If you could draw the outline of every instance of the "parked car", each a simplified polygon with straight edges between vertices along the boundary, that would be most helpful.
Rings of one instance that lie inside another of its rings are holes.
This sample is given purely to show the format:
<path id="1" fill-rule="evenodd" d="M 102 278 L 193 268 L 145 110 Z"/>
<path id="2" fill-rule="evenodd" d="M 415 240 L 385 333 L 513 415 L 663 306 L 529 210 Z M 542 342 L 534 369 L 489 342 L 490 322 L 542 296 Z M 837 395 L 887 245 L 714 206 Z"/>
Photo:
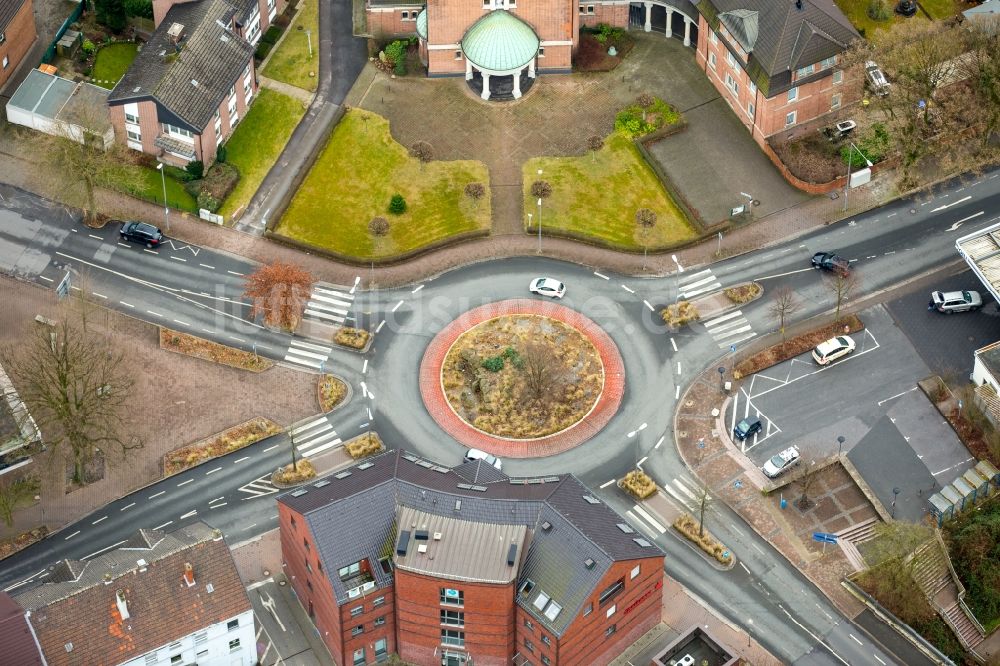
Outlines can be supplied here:
<path id="1" fill-rule="evenodd" d="M 900 0 L 897 4 L 894 11 L 898 14 L 905 17 L 913 17 L 917 11 L 917 4 L 916 0 Z"/>
<path id="2" fill-rule="evenodd" d="M 120 237 L 125 240 L 144 244 L 148 248 L 152 248 L 161 244 L 163 236 L 160 230 L 156 227 L 146 223 L 135 221 L 127 221 L 120 224 Z"/>
<path id="3" fill-rule="evenodd" d="M 940 312 L 945 313 L 972 311 L 978 310 L 982 307 L 983 303 L 981 295 L 976 291 L 965 290 L 948 292 L 934 291 L 931 295 L 931 300 L 928 305 L 928 309 L 935 309 Z"/>
<path id="4" fill-rule="evenodd" d="M 832 252 L 817 252 L 812 258 L 811 262 L 813 267 L 818 269 L 830 271 L 845 277 L 850 271 L 850 262 L 837 254 Z"/>
<path id="5" fill-rule="evenodd" d="M 826 365 L 850 354 L 855 350 L 856 344 L 851 337 L 846 335 L 832 338 L 822 343 L 814 348 L 812 355 L 817 364 L 821 365 Z"/>
<path id="6" fill-rule="evenodd" d="M 748 417 L 739 421 L 733 430 L 734 437 L 739 440 L 742 441 L 762 430 L 762 423 L 760 418 L 756 417 Z"/>
<path id="7" fill-rule="evenodd" d="M 472 462 L 478 460 L 482 460 L 498 470 L 502 470 L 502 462 L 494 456 L 484 451 L 473 448 L 469 448 L 464 458 L 466 462 Z"/>
<path id="8" fill-rule="evenodd" d="M 559 281 L 552 278 L 544 277 L 540 277 L 533 280 L 529 285 L 529 289 L 532 293 L 553 298 L 563 298 L 566 289 L 565 285 Z"/>
<path id="9" fill-rule="evenodd" d="M 766 476 L 770 478 L 774 478 L 782 474 L 792 467 L 798 465 L 800 461 L 800 454 L 796 447 L 792 446 L 771 457 L 764 465 L 761 469 Z"/>
<path id="10" fill-rule="evenodd" d="M 871 91 L 878 96 L 885 96 L 889 94 L 891 85 L 882 71 L 874 61 L 867 61 L 865 64 L 866 80 Z"/>
<path id="11" fill-rule="evenodd" d="M 846 120 L 836 123 L 835 125 L 822 128 L 821 132 L 829 141 L 833 141 L 841 139 L 848 135 L 856 129 L 857 125 L 855 121 L 851 120 Z"/>

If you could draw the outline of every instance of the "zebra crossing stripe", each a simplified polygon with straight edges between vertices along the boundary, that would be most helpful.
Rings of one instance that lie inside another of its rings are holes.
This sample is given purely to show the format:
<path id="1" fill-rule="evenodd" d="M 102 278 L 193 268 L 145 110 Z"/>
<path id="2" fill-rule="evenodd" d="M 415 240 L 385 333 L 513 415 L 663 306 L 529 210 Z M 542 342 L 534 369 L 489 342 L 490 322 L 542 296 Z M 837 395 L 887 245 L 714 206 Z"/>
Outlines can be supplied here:
<path id="1" fill-rule="evenodd" d="M 683 293 L 684 297 L 687 298 L 704 293 L 710 292 L 721 288 L 721 283 L 716 281 L 707 286 L 692 290 L 685 290 Z"/>
<path id="2" fill-rule="evenodd" d="M 705 269 L 703 270 L 686 276 L 681 282 L 682 286 L 686 286 L 686 283 L 690 283 L 691 281 L 706 275 L 712 275 L 711 269 Z"/>
<path id="3" fill-rule="evenodd" d="M 313 421 L 307 424 L 302 425 L 295 428 L 289 431 L 292 436 L 297 435 L 321 424 L 325 424 L 329 425 L 328 419 L 324 416 Z"/>
<path id="4" fill-rule="evenodd" d="M 703 323 L 708 329 L 723 322 L 734 318 L 743 316 L 741 310 L 737 310 L 731 313 L 728 313 L 712 319 L 704 321 Z"/>
<path id="5" fill-rule="evenodd" d="M 307 308 L 304 312 L 304 314 L 314 318 L 325 319 L 331 320 L 340 323 L 344 321 L 344 316 L 331 314 L 317 310 Z"/>
<path id="6" fill-rule="evenodd" d="M 740 328 L 735 329 L 721 334 L 713 337 L 720 342 L 732 336 L 747 332 L 752 330 L 752 328 L 748 323 Z M 725 344 L 729 344 L 728 340 Z"/>
<path id="7" fill-rule="evenodd" d="M 327 303 L 345 307 L 345 308 L 350 307 L 352 301 L 335 298 L 315 292 L 311 294 L 311 300 L 319 301 L 323 303 Z"/>
<path id="8" fill-rule="evenodd" d="M 755 337 L 756 333 L 751 331 L 747 334 L 741 337 L 733 339 L 728 340 L 718 345 L 721 348 L 726 348 L 732 345 L 746 340 Z"/>
<path id="9" fill-rule="evenodd" d="M 331 428 L 327 429 L 323 429 L 311 436 L 308 440 L 298 442 L 296 447 L 298 451 L 304 454 L 308 453 L 315 447 L 332 438 L 336 438 L 337 432 Z"/>
<path id="10" fill-rule="evenodd" d="M 320 345 L 300 341 L 294 340 L 289 343 L 293 347 L 298 347 L 318 351 L 322 351 L 328 353 L 332 351 L 332 348 Z"/>
<path id="11" fill-rule="evenodd" d="M 300 452 L 305 456 L 314 456 L 328 449 L 338 446 L 343 441 L 338 437 L 321 445 L 306 451 Z"/>
<path id="12" fill-rule="evenodd" d="M 667 530 L 639 505 L 636 505 L 632 508 L 641 516 L 655 529 L 661 534 L 665 533 Z"/>
<path id="13" fill-rule="evenodd" d="M 300 358 L 289 354 L 284 357 L 285 362 L 298 364 L 318 369 L 323 366 L 323 361 L 315 361 L 305 358 Z M 322 357 L 324 361 L 326 357 Z"/>
<path id="14" fill-rule="evenodd" d="M 318 293 L 339 298 L 345 301 L 350 301 L 354 299 L 354 295 L 352 294 L 317 286 L 312 289 L 313 293 Z"/>
<path id="15" fill-rule="evenodd" d="M 718 340 L 722 338 L 727 337 L 733 333 L 732 329 L 743 326 L 747 329 L 740 329 L 736 332 L 743 332 L 743 330 L 750 330 L 749 322 L 744 318 L 740 319 L 740 320 L 729 322 L 724 325 L 709 330 L 712 337 Z"/>
<path id="16" fill-rule="evenodd" d="M 675 478 L 673 481 L 674 486 L 683 493 L 693 500 L 697 498 L 680 480 Z"/>

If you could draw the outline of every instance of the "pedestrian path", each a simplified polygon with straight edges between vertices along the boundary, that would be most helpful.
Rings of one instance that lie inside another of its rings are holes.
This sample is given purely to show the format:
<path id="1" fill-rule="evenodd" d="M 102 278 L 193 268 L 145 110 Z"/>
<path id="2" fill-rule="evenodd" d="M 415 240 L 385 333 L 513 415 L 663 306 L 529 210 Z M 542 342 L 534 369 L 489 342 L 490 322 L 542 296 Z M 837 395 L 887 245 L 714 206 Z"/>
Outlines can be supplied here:
<path id="1" fill-rule="evenodd" d="M 702 491 L 695 482 L 688 479 L 673 478 L 669 483 L 665 483 L 662 490 L 683 506 L 689 511 L 694 512 L 699 508 Z"/>
<path id="2" fill-rule="evenodd" d="M 338 289 L 327 287 L 314 286 L 304 312 L 304 317 L 330 325 L 343 325 L 347 321 L 353 321 L 353 317 L 349 316 L 349 312 L 355 297 L 354 290 Z"/>
<path id="3" fill-rule="evenodd" d="M 338 436 L 328 415 L 324 415 L 306 422 L 291 429 L 289 434 L 295 446 L 297 455 L 301 458 L 308 458 L 331 449 L 340 445 L 342 441 Z"/>
<path id="4" fill-rule="evenodd" d="M 299 340 L 292 340 L 289 345 L 284 357 L 284 361 L 293 364 L 306 367 L 315 370 L 322 370 L 324 364 L 329 358 L 332 351 L 332 347 L 311 342 L 306 342 Z"/>
<path id="5" fill-rule="evenodd" d="M 277 493 L 278 490 L 271 481 L 272 474 L 268 473 L 251 482 L 245 484 L 239 488 L 239 492 L 247 494 L 247 496 L 240 498 L 244 500 L 253 499 L 271 494 Z"/>
<path id="6" fill-rule="evenodd" d="M 741 310 L 736 310 L 702 322 L 711 336 L 716 342 L 719 347 L 724 349 L 755 336 L 750 323 L 743 314 Z"/>
<path id="7" fill-rule="evenodd" d="M 678 300 L 690 300 L 692 297 L 709 293 L 721 289 L 722 285 L 714 274 L 711 269 L 707 269 L 691 274 L 682 274 L 678 278 L 678 291 L 679 295 Z"/>

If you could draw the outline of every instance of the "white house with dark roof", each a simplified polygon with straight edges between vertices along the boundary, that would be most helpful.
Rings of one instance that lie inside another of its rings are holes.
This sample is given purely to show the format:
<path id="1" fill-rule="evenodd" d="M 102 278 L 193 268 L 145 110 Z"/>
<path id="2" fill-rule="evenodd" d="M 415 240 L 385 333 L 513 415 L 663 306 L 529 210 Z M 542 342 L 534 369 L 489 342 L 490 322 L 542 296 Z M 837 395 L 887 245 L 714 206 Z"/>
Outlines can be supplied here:
<path id="1" fill-rule="evenodd" d="M 249 0 L 197 0 L 175 3 L 170 0 L 157 0 L 154 4 L 156 29 L 127 72 L 108 97 L 110 116 L 117 138 L 133 149 L 155 155 L 163 162 L 181 166 L 198 159 L 207 166 L 214 162 L 217 151 L 245 115 L 258 88 L 253 58 L 254 44 L 260 38 L 260 27 L 267 24 L 266 16 L 278 9 L 276 0 L 261 14 L 258 2 Z"/>

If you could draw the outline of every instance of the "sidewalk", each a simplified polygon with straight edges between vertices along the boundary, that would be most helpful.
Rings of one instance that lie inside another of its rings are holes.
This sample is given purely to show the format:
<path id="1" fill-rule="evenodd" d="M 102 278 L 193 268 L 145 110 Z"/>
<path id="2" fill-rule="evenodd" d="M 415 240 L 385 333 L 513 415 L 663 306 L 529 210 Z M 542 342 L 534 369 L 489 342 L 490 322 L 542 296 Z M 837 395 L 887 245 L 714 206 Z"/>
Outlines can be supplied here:
<path id="1" fill-rule="evenodd" d="M 259 75 L 258 78 L 260 85 L 301 101 L 307 105 L 311 104 L 316 94 L 289 84 Z"/>

